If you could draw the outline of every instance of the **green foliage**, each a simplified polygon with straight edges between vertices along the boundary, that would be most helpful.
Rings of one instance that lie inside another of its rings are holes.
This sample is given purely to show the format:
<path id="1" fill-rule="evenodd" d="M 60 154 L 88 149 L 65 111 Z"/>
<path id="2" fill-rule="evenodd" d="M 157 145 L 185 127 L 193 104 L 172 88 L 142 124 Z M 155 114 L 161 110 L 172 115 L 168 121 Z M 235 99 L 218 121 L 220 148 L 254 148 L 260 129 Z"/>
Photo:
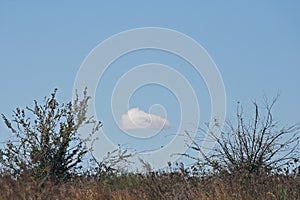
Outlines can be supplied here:
<path id="1" fill-rule="evenodd" d="M 70 172 L 82 167 L 82 160 L 84 156 L 88 152 L 87 143 L 91 139 L 93 134 L 102 126 L 101 122 L 97 122 L 92 118 L 86 118 L 89 96 L 88 97 L 86 88 L 83 93 L 83 98 L 80 100 L 77 94 L 73 103 L 61 104 L 57 101 L 56 97 L 57 89 L 56 88 L 50 97 L 44 99 L 42 106 L 35 100 L 32 108 L 28 107 L 25 109 L 18 108 L 13 112 L 12 121 L 2 114 L 2 117 L 6 125 L 13 134 L 13 138 L 8 141 L 5 148 L 0 150 L 0 163 L 1 171 L 10 174 L 15 178 L 23 174 L 28 174 L 32 176 L 40 178 L 49 177 L 55 179 L 65 178 Z M 88 138 L 81 138 L 78 134 L 78 130 L 84 125 L 92 125 L 92 129 Z"/>

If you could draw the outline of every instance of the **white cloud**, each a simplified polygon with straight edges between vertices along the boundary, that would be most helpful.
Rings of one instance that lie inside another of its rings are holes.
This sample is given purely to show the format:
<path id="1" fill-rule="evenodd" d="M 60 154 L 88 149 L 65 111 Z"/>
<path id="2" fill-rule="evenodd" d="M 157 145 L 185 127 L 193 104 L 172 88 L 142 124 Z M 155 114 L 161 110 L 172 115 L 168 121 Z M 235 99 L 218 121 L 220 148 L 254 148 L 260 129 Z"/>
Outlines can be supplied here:
<path id="1" fill-rule="evenodd" d="M 171 127 L 169 121 L 157 115 L 151 114 L 146 113 L 138 108 L 133 108 L 127 111 L 127 113 L 122 115 L 120 124 L 120 128 L 124 130 L 128 130 L 145 129 L 153 129 L 157 130 L 170 128 Z"/>

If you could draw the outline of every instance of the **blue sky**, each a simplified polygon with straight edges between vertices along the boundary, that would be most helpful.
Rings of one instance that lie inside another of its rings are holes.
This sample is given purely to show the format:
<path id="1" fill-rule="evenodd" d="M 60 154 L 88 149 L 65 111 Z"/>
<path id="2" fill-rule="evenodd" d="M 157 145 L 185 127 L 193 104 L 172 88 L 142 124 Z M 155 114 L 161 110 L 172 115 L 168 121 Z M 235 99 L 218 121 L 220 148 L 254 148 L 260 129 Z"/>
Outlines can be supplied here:
<path id="1" fill-rule="evenodd" d="M 216 64 L 223 79 L 227 96 L 227 119 L 233 119 L 237 102 L 240 101 L 244 106 L 246 111 L 250 111 L 252 101 L 256 100 L 261 101 L 265 95 L 271 98 L 279 92 L 281 96 L 274 111 L 275 117 L 283 124 L 291 124 L 300 121 L 300 95 L 299 91 L 300 81 L 300 12 L 300 3 L 296 1 L 287 1 L 283 3 L 272 1 L 253 1 L 249 2 L 235 1 L 191 1 L 187 2 L 179 1 L 129 1 L 125 2 L 117 1 L 51 1 L 44 3 L 37 1 L 4 1 L 0 1 L 0 87 L 1 91 L 0 112 L 10 116 L 14 108 L 30 105 L 34 99 L 41 100 L 55 88 L 59 88 L 59 96 L 62 101 L 69 101 L 72 97 L 73 85 L 78 71 L 83 61 L 92 49 L 102 41 L 115 34 L 130 29 L 144 27 L 162 27 L 176 30 L 190 36 L 205 48 Z M 98 86 L 95 100 L 96 104 L 97 116 L 104 124 L 104 130 L 111 133 L 107 136 L 115 143 L 134 143 L 129 146 L 140 150 L 162 146 L 166 137 L 145 139 L 138 142 L 129 137 L 122 134 L 113 120 L 110 108 L 110 98 L 115 83 L 126 70 L 130 70 L 133 66 L 151 62 L 163 63 L 172 66 L 186 77 L 191 83 L 200 102 L 201 118 L 199 123 L 203 124 L 209 120 L 210 110 L 210 99 L 204 82 L 199 76 L 195 76 L 193 70 L 188 68 L 188 64 L 174 55 L 164 52 L 149 50 L 131 53 L 117 60 L 107 72 Z M 159 104 L 164 105 L 168 119 L 172 125 L 172 129 L 164 130 L 167 134 L 171 134 L 179 126 L 180 118 L 180 110 L 175 96 L 165 88 L 155 85 L 141 87 L 131 98 L 129 103 L 131 108 L 138 107 L 147 113 L 153 104 Z M 11 135 L 1 121 L 0 126 L 0 139 L 4 140 Z M 117 66 L 124 66 L 121 71 Z"/>

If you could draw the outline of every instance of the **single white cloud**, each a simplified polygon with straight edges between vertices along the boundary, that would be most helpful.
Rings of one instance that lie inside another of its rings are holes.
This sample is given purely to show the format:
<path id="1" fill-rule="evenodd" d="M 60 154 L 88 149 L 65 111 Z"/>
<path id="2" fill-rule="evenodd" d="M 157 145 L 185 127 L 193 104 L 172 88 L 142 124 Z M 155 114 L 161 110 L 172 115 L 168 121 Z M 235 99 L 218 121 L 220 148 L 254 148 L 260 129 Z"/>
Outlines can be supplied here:
<path id="1" fill-rule="evenodd" d="M 138 108 L 133 108 L 127 111 L 127 113 L 122 115 L 120 125 L 119 127 L 124 130 L 128 130 L 145 129 L 156 129 L 154 130 L 167 129 L 171 127 L 171 126 L 168 120 L 161 117 L 157 115 L 151 114 L 146 113 Z"/>

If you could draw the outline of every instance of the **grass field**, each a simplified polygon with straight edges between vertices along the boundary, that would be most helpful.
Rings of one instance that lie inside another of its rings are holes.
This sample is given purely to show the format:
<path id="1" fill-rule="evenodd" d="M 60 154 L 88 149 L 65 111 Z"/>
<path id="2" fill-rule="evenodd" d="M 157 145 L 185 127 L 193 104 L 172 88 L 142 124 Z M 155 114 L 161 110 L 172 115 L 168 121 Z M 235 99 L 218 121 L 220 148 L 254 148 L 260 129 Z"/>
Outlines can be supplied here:
<path id="1" fill-rule="evenodd" d="M 174 172 L 153 172 L 146 174 L 129 173 L 120 175 L 114 174 L 106 174 L 90 176 L 86 175 L 82 176 L 75 176 L 59 183 L 45 179 L 35 179 L 25 175 L 15 180 L 9 176 L 2 175 L 0 182 L 0 199 L 78 199 L 82 200 L 93 199 L 113 199 L 117 200 L 126 199 L 130 200 L 137 199 L 212 199 L 219 200 L 242 199 L 287 200 L 296 200 L 300 199 L 300 178 L 289 175 L 276 174 L 270 175 L 251 175 L 243 173 L 206 175 L 199 177 L 192 176 L 183 172 L 178 171 Z"/>

